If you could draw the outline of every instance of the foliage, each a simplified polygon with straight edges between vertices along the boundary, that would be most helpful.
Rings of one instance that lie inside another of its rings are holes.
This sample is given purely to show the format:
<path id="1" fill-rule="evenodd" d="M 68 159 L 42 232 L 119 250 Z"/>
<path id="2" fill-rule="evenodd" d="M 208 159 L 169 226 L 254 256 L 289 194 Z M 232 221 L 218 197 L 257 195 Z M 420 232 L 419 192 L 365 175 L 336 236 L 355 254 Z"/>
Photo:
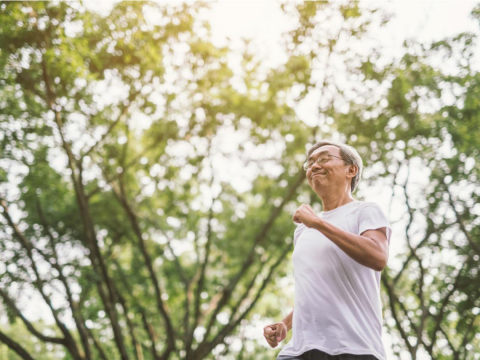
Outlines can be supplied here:
<path id="1" fill-rule="evenodd" d="M 84 7 L 80 2 L 1 3 L 0 54 L 1 233 L 0 300 L 9 324 L 1 327 L 0 338 L 21 359 L 38 353 L 71 359 L 155 359 L 272 358 L 273 351 L 250 335 L 260 323 L 284 316 L 290 311 L 292 295 L 282 285 L 288 277 L 293 227 L 291 217 L 299 202 L 307 202 L 320 212 L 320 203 L 305 183 L 301 166 L 307 146 L 324 137 L 339 137 L 358 149 L 366 162 L 366 180 L 357 196 L 369 185 L 390 187 L 395 229 L 404 229 L 405 251 L 382 277 L 386 325 L 395 335 L 394 352 L 403 357 L 406 350 L 414 360 L 423 351 L 435 359 L 457 358 L 474 359 L 479 350 L 478 295 L 479 224 L 478 219 L 478 156 L 480 75 L 472 67 L 475 36 L 469 33 L 428 45 L 407 41 L 403 58 L 383 66 L 377 48 L 355 47 L 371 29 L 379 29 L 389 18 L 356 2 L 345 3 L 311 2 L 282 4 L 283 10 L 295 18 L 298 26 L 284 37 L 288 60 L 276 68 L 266 69 L 247 40 L 241 53 L 211 43 L 208 24 L 199 21 L 204 4 L 169 6 L 145 2 L 119 2 L 105 17 Z M 297 117 L 296 107 L 317 97 L 318 114 L 313 122 Z M 48 325 L 25 314 L 34 302 Z"/>

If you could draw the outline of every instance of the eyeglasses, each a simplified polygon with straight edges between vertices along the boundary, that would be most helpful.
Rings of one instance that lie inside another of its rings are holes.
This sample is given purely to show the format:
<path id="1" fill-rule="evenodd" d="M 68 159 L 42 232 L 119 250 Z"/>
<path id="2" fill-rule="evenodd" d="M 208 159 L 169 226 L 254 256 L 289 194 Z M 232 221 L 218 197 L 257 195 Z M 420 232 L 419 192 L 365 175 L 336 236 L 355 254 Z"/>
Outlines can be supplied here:
<path id="1" fill-rule="evenodd" d="M 316 160 L 313 160 L 311 159 L 304 163 L 303 168 L 306 172 L 310 167 L 312 167 L 315 162 L 320 165 L 322 165 L 330 161 L 332 157 L 335 157 L 340 159 L 343 160 L 342 158 L 331 154 L 323 154 L 319 156 L 318 156 Z"/>

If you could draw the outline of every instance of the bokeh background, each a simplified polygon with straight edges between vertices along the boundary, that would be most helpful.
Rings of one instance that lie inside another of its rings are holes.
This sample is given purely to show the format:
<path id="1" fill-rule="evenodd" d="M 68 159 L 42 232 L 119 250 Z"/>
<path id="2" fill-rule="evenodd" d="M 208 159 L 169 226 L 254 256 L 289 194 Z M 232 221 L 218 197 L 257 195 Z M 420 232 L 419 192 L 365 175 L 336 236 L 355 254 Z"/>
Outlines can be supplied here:
<path id="1" fill-rule="evenodd" d="M 479 55 L 480 7 L 473 2 L 321 2 L 0 2 L 0 359 L 274 359 L 280 348 L 270 349 L 263 339 L 263 326 L 283 319 L 293 308 L 292 214 L 302 202 L 321 212 L 321 202 L 307 185 L 302 167 L 308 147 L 323 138 L 345 141 L 359 150 L 366 168 L 355 198 L 378 202 L 389 216 L 394 231 L 388 266 L 382 273 L 384 341 L 389 359 L 480 359 L 479 289 L 480 223 L 479 187 L 480 91 Z"/>

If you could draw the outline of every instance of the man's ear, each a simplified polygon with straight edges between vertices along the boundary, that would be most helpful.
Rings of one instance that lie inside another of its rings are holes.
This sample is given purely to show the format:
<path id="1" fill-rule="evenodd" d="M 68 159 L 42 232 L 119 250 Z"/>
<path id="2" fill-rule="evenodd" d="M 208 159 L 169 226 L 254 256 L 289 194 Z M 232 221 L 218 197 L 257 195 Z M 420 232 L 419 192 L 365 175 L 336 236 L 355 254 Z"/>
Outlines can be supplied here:
<path id="1" fill-rule="evenodd" d="M 347 171 L 347 175 L 352 178 L 355 177 L 358 172 L 358 167 L 355 165 L 349 165 Z"/>

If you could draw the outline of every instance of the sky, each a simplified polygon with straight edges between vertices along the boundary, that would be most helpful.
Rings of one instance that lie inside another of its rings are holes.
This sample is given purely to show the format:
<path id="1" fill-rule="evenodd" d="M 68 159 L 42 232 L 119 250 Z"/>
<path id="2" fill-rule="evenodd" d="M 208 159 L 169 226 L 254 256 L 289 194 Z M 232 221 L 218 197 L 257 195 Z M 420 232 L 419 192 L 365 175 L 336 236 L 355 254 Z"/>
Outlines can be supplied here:
<path id="1" fill-rule="evenodd" d="M 449 1 L 435 0 L 428 1 L 414 0 L 398 0 L 396 1 L 362 1 L 372 6 L 382 8 L 394 15 L 384 31 L 379 32 L 378 38 L 382 40 L 383 50 L 398 54 L 404 39 L 413 37 L 421 41 L 438 40 L 451 35 L 466 31 L 479 32 L 479 25 L 469 17 L 470 12 L 477 2 L 456 0 Z M 227 0 L 212 4 L 209 18 L 214 39 L 219 43 L 227 37 L 233 40 L 237 40 L 243 37 L 251 38 L 260 44 L 261 55 L 265 55 L 268 60 L 274 62 L 276 58 L 281 58 L 281 49 L 280 42 L 282 34 L 291 25 L 286 15 L 282 13 L 277 1 L 231 1 Z"/>

